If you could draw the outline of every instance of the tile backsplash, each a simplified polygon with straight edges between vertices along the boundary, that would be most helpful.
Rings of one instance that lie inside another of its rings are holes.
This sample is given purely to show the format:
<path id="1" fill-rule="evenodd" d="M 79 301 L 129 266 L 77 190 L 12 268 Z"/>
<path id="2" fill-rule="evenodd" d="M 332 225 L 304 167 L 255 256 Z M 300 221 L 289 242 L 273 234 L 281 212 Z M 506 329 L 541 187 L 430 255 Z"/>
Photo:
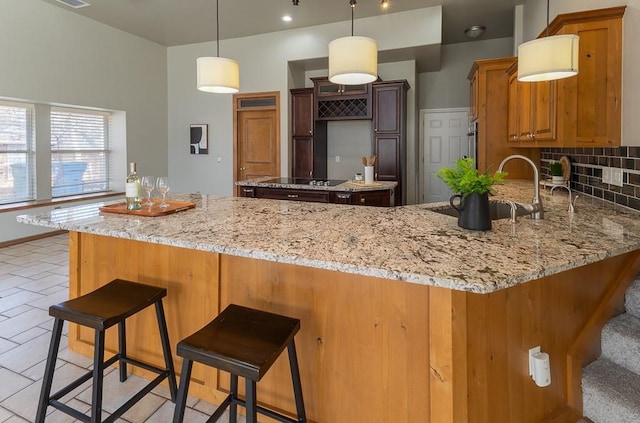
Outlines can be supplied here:
<path id="1" fill-rule="evenodd" d="M 571 163 L 571 174 L 570 181 L 572 190 L 580 192 L 615 203 L 640 210 L 640 147 L 617 147 L 613 148 L 547 148 L 541 149 L 541 172 L 544 177 L 551 177 L 547 165 L 551 161 L 557 161 L 563 156 L 567 156 Z M 602 167 L 608 167 L 623 168 L 623 187 L 602 183 Z"/>

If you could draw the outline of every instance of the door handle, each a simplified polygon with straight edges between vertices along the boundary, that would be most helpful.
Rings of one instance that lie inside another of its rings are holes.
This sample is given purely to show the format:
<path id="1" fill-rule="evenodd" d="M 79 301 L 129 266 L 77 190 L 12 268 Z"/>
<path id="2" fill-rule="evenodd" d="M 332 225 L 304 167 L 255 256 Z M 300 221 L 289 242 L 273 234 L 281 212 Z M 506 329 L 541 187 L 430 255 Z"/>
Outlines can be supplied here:
<path id="1" fill-rule="evenodd" d="M 245 167 L 240 167 L 240 171 L 244 171 L 245 169 Z"/>

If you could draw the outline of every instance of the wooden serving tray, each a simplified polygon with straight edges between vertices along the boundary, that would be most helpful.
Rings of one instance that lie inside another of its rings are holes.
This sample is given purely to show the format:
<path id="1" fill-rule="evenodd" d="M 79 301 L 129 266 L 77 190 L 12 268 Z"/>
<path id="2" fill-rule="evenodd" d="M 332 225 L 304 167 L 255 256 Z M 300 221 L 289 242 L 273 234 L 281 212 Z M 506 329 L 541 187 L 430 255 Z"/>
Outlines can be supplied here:
<path id="1" fill-rule="evenodd" d="M 160 202 L 154 202 L 154 205 L 150 206 L 144 206 L 144 204 L 140 210 L 128 210 L 126 207 L 126 202 L 118 203 L 100 207 L 99 210 L 104 212 L 126 214 L 151 217 L 162 216 L 193 208 L 197 205 L 191 202 L 175 201 L 171 201 L 167 200 L 166 202 L 170 207 L 160 208 L 159 206 Z"/>

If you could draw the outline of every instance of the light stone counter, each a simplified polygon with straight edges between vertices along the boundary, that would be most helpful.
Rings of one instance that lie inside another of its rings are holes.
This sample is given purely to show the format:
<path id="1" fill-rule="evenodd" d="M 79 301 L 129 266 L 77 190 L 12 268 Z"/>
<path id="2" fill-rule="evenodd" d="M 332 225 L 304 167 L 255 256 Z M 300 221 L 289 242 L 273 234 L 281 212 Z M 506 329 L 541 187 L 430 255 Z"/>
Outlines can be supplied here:
<path id="1" fill-rule="evenodd" d="M 538 221 L 522 216 L 514 226 L 506 219 L 494 221 L 492 231 L 476 232 L 458 228 L 456 218 L 433 212 L 430 208 L 441 207 L 443 203 L 384 208 L 213 196 L 174 196 L 175 199 L 191 199 L 197 203 L 197 208 L 164 217 L 136 217 L 99 212 L 98 207 L 104 203 L 60 209 L 38 215 L 23 215 L 16 218 L 23 223 L 233 255 L 313 267 L 480 293 L 487 293 L 632 251 L 640 249 L 640 216 L 638 212 L 588 197 L 578 198 L 575 214 L 569 214 L 567 194 L 556 191 L 552 197 L 547 189 L 543 194 L 546 219 Z M 498 188 L 500 197 L 526 201 L 532 197 L 532 184 L 515 181 Z"/>

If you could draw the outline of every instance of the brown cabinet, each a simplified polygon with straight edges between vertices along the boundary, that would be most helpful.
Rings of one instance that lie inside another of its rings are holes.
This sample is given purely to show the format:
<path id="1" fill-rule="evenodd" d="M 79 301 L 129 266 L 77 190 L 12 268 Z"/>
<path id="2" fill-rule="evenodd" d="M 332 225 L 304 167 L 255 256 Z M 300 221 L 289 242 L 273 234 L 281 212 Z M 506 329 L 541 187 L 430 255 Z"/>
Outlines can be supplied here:
<path id="1" fill-rule="evenodd" d="M 354 120 L 371 119 L 372 115 L 371 84 L 347 85 L 341 85 L 330 82 L 327 77 L 318 77 L 316 78 L 311 78 L 314 84 L 314 95 L 315 99 L 314 110 L 314 117 L 316 121 L 347 120 Z"/>
<path id="2" fill-rule="evenodd" d="M 622 18 L 626 7 L 616 7 L 605 9 L 559 15 L 550 25 L 551 34 L 579 34 L 579 72 L 577 76 L 551 81 L 530 83 L 517 81 L 517 62 L 509 71 L 508 142 L 523 147 L 594 147 L 599 146 L 612 147 L 621 145 L 621 102 L 622 46 Z"/>
<path id="3" fill-rule="evenodd" d="M 583 12 L 570 15 L 570 19 L 557 32 L 561 34 L 579 34 L 579 72 L 577 76 L 558 81 L 558 109 L 562 117 L 559 122 L 558 133 L 563 147 L 621 146 L 621 142 L 622 66 L 622 17 L 626 8 L 619 7 L 596 11 Z"/>
<path id="4" fill-rule="evenodd" d="M 292 155 L 292 177 L 327 179 L 327 139 L 326 122 L 318 122 L 314 120 L 314 92 L 312 88 L 291 89 L 292 131 Z"/>
<path id="5" fill-rule="evenodd" d="M 508 117 L 508 141 L 522 147 L 531 146 L 552 145 L 556 141 L 557 115 L 557 81 L 527 82 L 518 82 L 517 77 L 517 63 L 513 64 L 509 71 Z"/>
<path id="6" fill-rule="evenodd" d="M 475 107 L 477 111 L 476 156 L 477 167 L 481 171 L 495 172 L 501 161 L 506 157 L 513 154 L 522 154 L 530 158 L 535 162 L 539 160 L 539 150 L 513 148 L 520 146 L 506 142 L 508 133 L 512 140 L 514 135 L 519 136 L 517 126 L 513 127 L 508 120 L 508 115 L 512 115 L 520 106 L 511 98 L 516 96 L 517 92 L 509 89 L 514 87 L 507 72 L 513 64 L 515 59 L 511 57 L 507 58 L 480 60 L 474 62 L 468 76 L 469 81 L 476 86 L 471 90 L 475 92 Z M 528 164 L 520 160 L 512 160 L 505 166 L 510 178 L 517 178 L 532 179 L 533 173 Z"/>
<path id="7" fill-rule="evenodd" d="M 241 196 L 245 197 L 295 201 L 299 201 L 329 203 L 384 207 L 389 207 L 393 205 L 393 190 L 386 189 L 371 191 L 349 192 L 337 191 L 310 190 L 283 188 L 259 187 L 247 187 L 245 186 L 240 189 Z"/>
<path id="8" fill-rule="evenodd" d="M 405 172 L 406 166 L 406 125 L 407 91 L 410 87 L 405 79 L 398 81 L 375 82 L 372 87 L 373 109 L 372 131 L 373 135 L 373 152 L 377 156 L 374 170 L 376 179 L 382 181 L 396 181 L 398 184 L 395 190 L 394 203 L 399 205 L 406 204 Z"/>

